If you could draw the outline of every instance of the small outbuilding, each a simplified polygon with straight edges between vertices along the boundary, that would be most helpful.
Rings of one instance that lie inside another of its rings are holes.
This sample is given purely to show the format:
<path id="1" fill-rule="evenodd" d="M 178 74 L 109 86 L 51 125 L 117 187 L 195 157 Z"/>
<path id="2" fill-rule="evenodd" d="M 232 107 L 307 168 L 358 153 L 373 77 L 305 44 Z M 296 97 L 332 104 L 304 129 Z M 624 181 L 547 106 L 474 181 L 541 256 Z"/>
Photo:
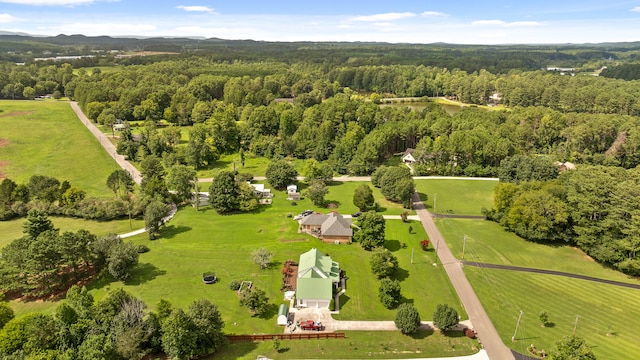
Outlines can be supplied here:
<path id="1" fill-rule="evenodd" d="M 293 184 L 287 186 L 287 193 L 293 193 L 297 192 L 297 185 Z"/>
<path id="2" fill-rule="evenodd" d="M 402 162 L 406 164 L 411 164 L 416 162 L 416 160 L 413 155 L 415 150 L 412 148 L 407 148 L 405 152 L 403 153 L 402 158 Z"/>
<path id="3" fill-rule="evenodd" d="M 289 310 L 288 305 L 282 303 L 279 307 L 277 319 L 277 325 L 286 326 L 288 323 Z"/>

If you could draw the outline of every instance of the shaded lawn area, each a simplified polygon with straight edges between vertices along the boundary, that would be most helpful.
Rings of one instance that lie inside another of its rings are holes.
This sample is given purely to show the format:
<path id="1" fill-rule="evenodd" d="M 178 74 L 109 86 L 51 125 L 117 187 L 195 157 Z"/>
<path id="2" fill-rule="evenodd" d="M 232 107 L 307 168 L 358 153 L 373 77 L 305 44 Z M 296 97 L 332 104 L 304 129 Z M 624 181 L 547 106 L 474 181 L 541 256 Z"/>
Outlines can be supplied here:
<path id="1" fill-rule="evenodd" d="M 222 154 L 219 160 L 216 161 L 213 165 L 206 169 L 197 170 L 197 176 L 200 178 L 208 178 L 213 177 L 222 170 L 228 170 L 232 172 L 235 160 L 235 169 L 241 173 L 249 173 L 255 176 L 265 176 L 267 167 L 271 163 L 270 159 L 263 157 L 258 157 L 253 155 L 248 152 L 245 152 L 245 163 L 244 167 L 241 165 L 239 153 L 229 154 Z M 304 160 L 291 158 L 286 159 L 292 164 L 299 174 L 302 170 L 304 165 Z M 182 128 L 182 132 L 188 134 L 189 128 Z"/>
<path id="2" fill-rule="evenodd" d="M 592 346 L 594 353 L 599 360 L 635 360 L 640 350 L 640 342 L 637 341 L 640 325 L 635 319 L 640 318 L 640 311 L 637 306 L 640 301 L 640 291 L 580 280 L 548 275 L 465 267 L 465 272 L 505 344 L 522 353 L 526 353 L 526 347 L 532 343 L 539 349 L 549 349 L 556 340 L 572 334 L 577 314 L 579 318 L 575 335 L 582 337 Z M 551 326 L 542 327 L 537 315 L 542 311 L 547 311 Z M 515 343 L 511 342 L 520 309 L 524 312 L 517 334 Z"/>
<path id="3" fill-rule="evenodd" d="M 436 194 L 436 207 L 435 212 L 439 214 L 482 215 L 481 210 L 483 207 L 488 209 L 493 207 L 493 190 L 499 181 L 485 180 L 436 179 L 427 179 L 423 180 L 416 180 L 416 189 L 419 193 L 428 210 L 434 212 L 434 194 Z M 425 202 L 425 194 L 428 200 Z"/>
<path id="4" fill-rule="evenodd" d="M 280 352 L 273 350 L 273 341 L 251 342 L 235 342 L 224 347 L 216 354 L 204 359 L 256 359 L 259 354 L 274 359 L 284 358 L 307 359 L 363 359 L 367 358 L 380 359 L 391 359 L 445 357 L 470 355 L 478 352 L 479 348 L 477 341 L 461 336 L 461 332 L 453 333 L 446 336 L 438 332 L 426 331 L 421 331 L 410 336 L 403 335 L 399 332 L 379 331 L 368 332 L 358 331 L 347 331 L 345 339 L 291 340 L 280 340 Z"/>
<path id="5" fill-rule="evenodd" d="M 18 183 L 25 183 L 33 175 L 45 175 L 55 177 L 61 181 L 68 180 L 72 186 L 86 191 L 88 196 L 96 196 L 107 197 L 112 195 L 106 184 L 107 176 L 118 168 L 115 162 L 75 115 L 67 102 L 57 101 L 17 101 L 1 100 L 0 108 L 0 139 L 7 139 L 8 143 L 0 148 L 0 157 L 3 163 L 0 167 L 0 173 Z"/>
<path id="6" fill-rule="evenodd" d="M 451 219 L 438 219 L 436 223 L 450 248 L 456 257 L 461 258 L 463 237 L 467 234 L 467 239 L 465 251 L 465 260 L 497 264 L 511 265 L 561 271 L 623 282 L 639 283 L 639 281 L 621 273 L 610 269 L 596 262 L 579 249 L 573 246 L 561 244 L 555 245 L 548 245 L 527 241 L 506 230 L 498 224 L 494 222 L 483 220 Z"/>

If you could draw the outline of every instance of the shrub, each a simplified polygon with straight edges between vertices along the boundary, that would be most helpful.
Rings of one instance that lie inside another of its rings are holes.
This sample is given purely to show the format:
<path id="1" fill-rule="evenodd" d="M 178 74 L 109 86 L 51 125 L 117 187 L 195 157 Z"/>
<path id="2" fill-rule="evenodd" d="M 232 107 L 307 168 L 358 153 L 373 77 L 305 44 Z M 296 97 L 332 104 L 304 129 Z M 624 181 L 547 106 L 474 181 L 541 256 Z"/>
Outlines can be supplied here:
<path id="1" fill-rule="evenodd" d="M 145 245 L 143 244 L 139 244 L 136 249 L 139 254 L 145 253 L 150 251 L 150 249 Z"/>
<path id="2" fill-rule="evenodd" d="M 378 296 L 381 302 L 387 309 L 391 309 L 397 307 L 401 299 L 401 287 L 400 282 L 396 280 L 392 280 L 388 278 L 383 278 L 380 283 L 379 291 Z"/>
<path id="3" fill-rule="evenodd" d="M 433 315 L 433 322 L 436 327 L 443 333 L 447 331 L 451 330 L 457 326 L 459 320 L 457 311 L 445 304 L 439 304 L 436 309 Z"/>
<path id="4" fill-rule="evenodd" d="M 234 291 L 236 291 L 240 289 L 241 284 L 240 282 L 236 280 L 232 280 L 229 284 L 229 288 Z"/>
<path id="5" fill-rule="evenodd" d="M 398 308 L 394 321 L 397 328 L 400 329 L 403 334 L 410 334 L 415 333 L 418 329 L 420 325 L 420 316 L 416 308 L 412 304 L 406 303 L 402 303 Z"/>
<path id="6" fill-rule="evenodd" d="M 427 239 L 423 239 L 425 240 L 420 241 L 420 245 L 423 251 L 427 251 L 429 246 L 430 241 Z"/>

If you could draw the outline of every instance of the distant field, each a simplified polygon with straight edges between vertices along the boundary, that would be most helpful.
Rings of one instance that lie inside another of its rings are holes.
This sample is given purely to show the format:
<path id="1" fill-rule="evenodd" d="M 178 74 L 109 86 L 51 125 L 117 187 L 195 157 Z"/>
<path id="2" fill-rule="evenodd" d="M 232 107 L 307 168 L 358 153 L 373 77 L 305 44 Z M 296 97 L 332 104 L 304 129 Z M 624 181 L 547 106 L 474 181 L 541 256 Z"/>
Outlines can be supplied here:
<path id="1" fill-rule="evenodd" d="M 578 314 L 577 335 L 584 337 L 593 348 L 598 359 L 635 359 L 640 350 L 636 335 L 640 332 L 640 323 L 627 320 L 640 318 L 640 310 L 636 307 L 640 300 L 640 290 L 626 288 L 557 276 L 465 266 L 465 272 L 506 345 L 525 354 L 526 347 L 532 343 L 539 349 L 548 349 L 556 339 L 571 334 Z M 505 230 L 496 223 L 482 220 L 438 219 L 437 225 L 456 257 L 462 257 L 463 236 L 467 235 L 464 260 L 562 271 L 617 281 L 639 284 L 638 280 L 599 265 L 578 249 L 568 246 L 551 246 L 528 242 Z M 510 339 L 514 332 L 518 314 L 521 309 L 525 312 L 518 331 L 517 342 L 513 344 Z M 553 326 L 541 328 L 538 313 L 546 311 Z"/>
<path id="2" fill-rule="evenodd" d="M 476 215 L 481 215 L 481 208 L 491 208 L 493 205 L 493 190 L 499 181 L 487 180 L 481 180 L 433 179 L 426 180 L 416 180 L 416 188 L 423 200 L 425 195 L 429 198 L 425 203 L 429 211 L 434 212 L 434 196 L 436 200 L 435 212 L 439 214 Z"/>
<path id="3" fill-rule="evenodd" d="M 105 185 L 108 175 L 117 168 L 116 164 L 74 114 L 67 102 L 55 101 L 4 101 L 0 102 L 0 173 L 0 177 L 7 177 L 19 183 L 25 182 L 33 175 L 46 175 L 56 177 L 61 181 L 66 180 L 70 181 L 71 185 L 86 191 L 89 196 L 111 196 L 111 192 Z"/>

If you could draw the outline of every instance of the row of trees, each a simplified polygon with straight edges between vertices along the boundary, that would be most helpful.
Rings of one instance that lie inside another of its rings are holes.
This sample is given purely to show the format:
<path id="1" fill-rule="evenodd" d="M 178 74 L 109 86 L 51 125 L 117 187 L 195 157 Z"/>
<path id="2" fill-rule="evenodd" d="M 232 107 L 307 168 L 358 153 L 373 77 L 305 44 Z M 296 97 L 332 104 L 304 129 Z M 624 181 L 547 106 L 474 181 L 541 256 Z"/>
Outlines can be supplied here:
<path id="1" fill-rule="evenodd" d="M 105 298 L 96 303 L 90 293 L 84 288 L 74 286 L 67 291 L 66 300 L 59 305 L 54 315 L 32 314 L 8 321 L 0 331 L 0 356 L 20 358 L 75 359 L 83 360 L 142 359 L 148 354 L 157 354 L 164 353 L 174 359 L 185 359 L 212 354 L 226 342 L 223 333 L 224 324 L 218 308 L 205 299 L 195 300 L 186 310 L 175 308 L 166 300 L 162 300 L 157 304 L 155 312 L 149 312 L 145 303 L 120 289 L 112 292 Z"/>
<path id="2" fill-rule="evenodd" d="M 78 281 L 90 278 L 104 269 L 118 280 L 126 280 L 138 262 L 138 249 L 129 242 L 125 242 L 115 235 L 98 237 L 85 230 L 80 230 L 74 233 L 68 231 L 61 233 L 44 213 L 32 208 L 23 227 L 24 236 L 11 242 L 3 248 L 0 260 L 0 291 L 14 293 L 32 297 L 55 295 Z"/>
<path id="3" fill-rule="evenodd" d="M 638 257 L 640 250 L 640 173 L 638 168 L 627 170 L 619 167 L 589 166 L 580 166 L 574 171 L 565 171 L 556 180 L 515 183 L 502 182 L 495 188 L 494 201 L 494 209 L 486 212 L 488 218 L 492 219 L 524 238 L 532 241 L 550 243 L 575 244 L 596 260 L 631 275 L 640 275 L 640 261 Z"/>

